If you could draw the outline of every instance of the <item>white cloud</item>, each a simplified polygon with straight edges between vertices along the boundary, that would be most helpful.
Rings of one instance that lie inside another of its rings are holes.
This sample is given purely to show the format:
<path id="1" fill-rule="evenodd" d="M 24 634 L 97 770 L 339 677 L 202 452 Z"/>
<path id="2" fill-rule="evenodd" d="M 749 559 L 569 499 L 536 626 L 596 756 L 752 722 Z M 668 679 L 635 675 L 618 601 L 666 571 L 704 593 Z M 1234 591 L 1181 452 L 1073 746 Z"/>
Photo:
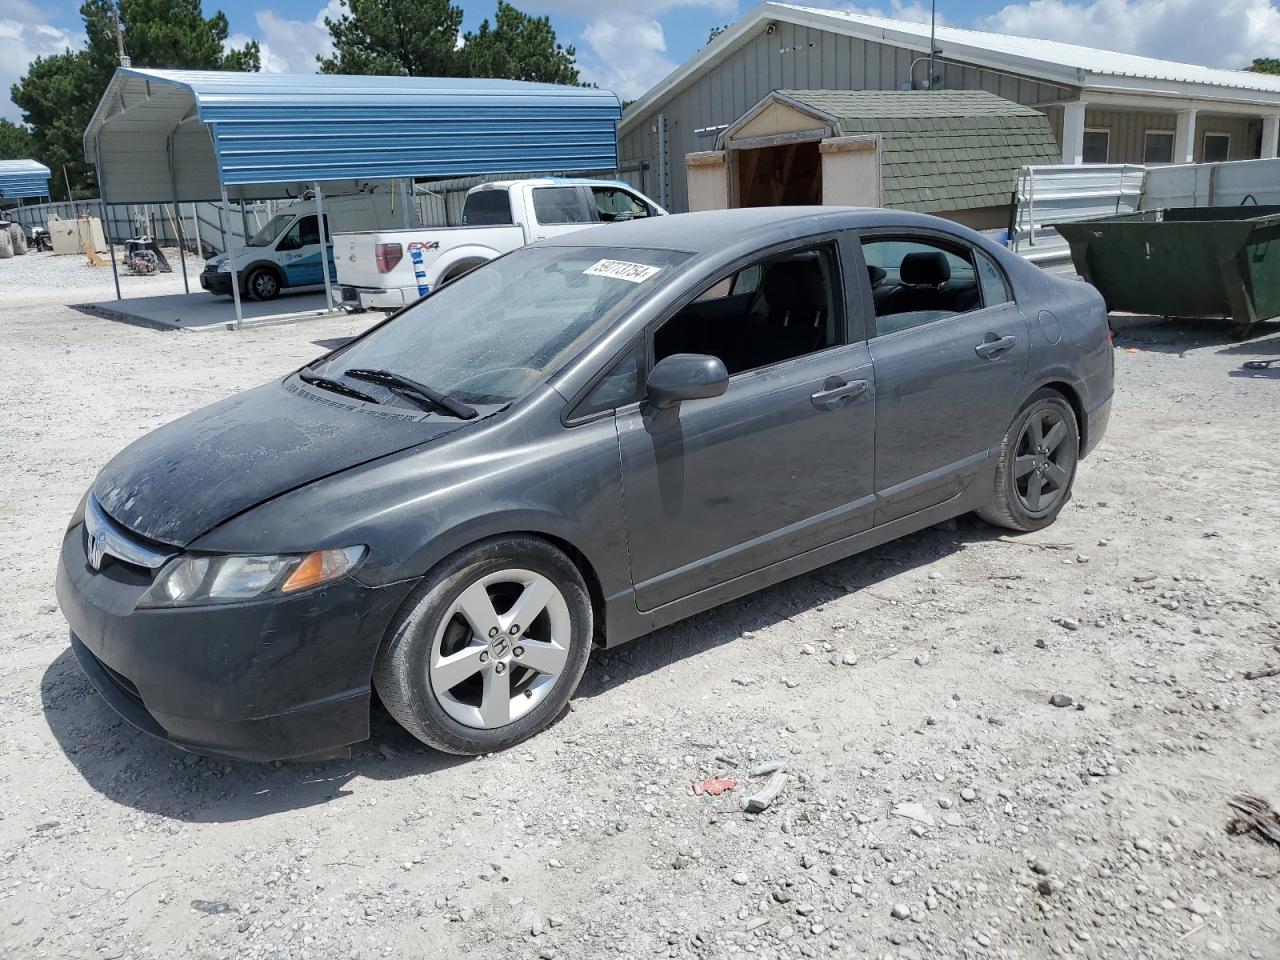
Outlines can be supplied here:
<path id="1" fill-rule="evenodd" d="M 310 20 L 296 20 L 281 16 L 271 9 L 260 10 L 254 15 L 258 30 L 255 38 L 241 33 L 230 36 L 227 41 L 227 47 L 241 47 L 251 39 L 258 39 L 260 46 L 261 68 L 264 73 L 315 73 L 318 68 L 316 54 L 327 55 L 332 52 L 332 41 L 324 22 L 326 17 L 338 19 L 344 11 L 338 0 L 330 0 Z"/>
<path id="2" fill-rule="evenodd" d="M 1280 10 L 1272 0 L 1094 0 L 1075 4 L 1066 0 L 1034 0 L 1020 4 L 1010 4 L 975 25 L 980 29 L 1072 43 L 1169 60 L 1233 68 L 1247 67 L 1254 57 L 1275 56 L 1280 29 Z"/>
<path id="3" fill-rule="evenodd" d="M 0 0 L 0 99 L 0 117 L 16 121 L 21 121 L 21 111 L 9 98 L 10 87 L 25 74 L 29 65 L 36 57 L 60 53 L 69 47 L 76 48 L 84 42 L 83 34 L 68 31 L 44 21 L 47 14 L 26 0 Z"/>
<path id="4" fill-rule="evenodd" d="M 617 13 L 591 20 L 582 34 L 587 49 L 579 50 L 577 60 L 583 78 L 615 93 L 624 100 L 636 99 L 677 67 L 677 63 L 666 55 L 667 45 L 662 25 L 650 16 L 630 13 Z"/>
<path id="5" fill-rule="evenodd" d="M 839 9 L 868 16 L 922 23 L 929 23 L 931 15 L 931 6 L 919 0 L 891 0 L 889 7 L 875 6 L 847 5 Z M 948 21 L 940 10 L 936 17 L 936 23 L 941 26 Z"/>
<path id="6" fill-rule="evenodd" d="M 517 5 L 524 11 L 531 14 L 560 13 L 588 18 L 595 17 L 600 18 L 602 4 L 597 0 L 529 0 Z M 644 4 L 644 9 L 647 14 L 656 14 L 678 7 L 698 7 L 708 9 L 718 14 L 736 15 L 738 8 L 738 0 L 650 0 Z"/>

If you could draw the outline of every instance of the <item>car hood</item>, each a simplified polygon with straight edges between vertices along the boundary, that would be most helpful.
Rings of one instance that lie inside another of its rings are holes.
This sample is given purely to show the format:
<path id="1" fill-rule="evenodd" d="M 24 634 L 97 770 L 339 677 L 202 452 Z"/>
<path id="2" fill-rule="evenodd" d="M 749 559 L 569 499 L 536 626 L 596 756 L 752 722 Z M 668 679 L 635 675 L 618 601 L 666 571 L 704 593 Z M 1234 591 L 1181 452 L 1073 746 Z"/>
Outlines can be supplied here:
<path id="1" fill-rule="evenodd" d="M 398 408 L 359 404 L 338 395 L 308 388 L 291 376 L 247 391 L 194 412 L 149 433 L 120 452 L 103 468 L 94 484 L 94 494 L 107 513 L 126 528 L 160 543 L 181 547 L 234 516 L 265 501 L 322 478 L 451 433 L 465 425 L 460 421 Z"/>

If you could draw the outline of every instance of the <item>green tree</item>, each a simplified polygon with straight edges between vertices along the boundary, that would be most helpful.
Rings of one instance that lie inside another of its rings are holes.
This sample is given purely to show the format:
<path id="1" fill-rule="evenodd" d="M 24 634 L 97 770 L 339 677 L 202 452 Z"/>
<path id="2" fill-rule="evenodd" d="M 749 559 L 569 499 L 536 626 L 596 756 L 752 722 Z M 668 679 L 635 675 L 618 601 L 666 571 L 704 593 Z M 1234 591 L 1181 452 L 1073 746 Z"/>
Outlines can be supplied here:
<path id="1" fill-rule="evenodd" d="M 475 77 L 492 77 L 571 85 L 582 82 L 575 62 L 576 52 L 574 47 L 560 45 L 548 16 L 531 17 L 503 0 L 499 0 L 493 28 L 486 17 L 477 32 L 466 34 L 459 55 L 467 75 Z"/>
<path id="2" fill-rule="evenodd" d="M 461 65 L 456 50 L 463 10 L 445 0 L 342 0 L 346 11 L 338 18 L 324 18 L 335 48 L 330 57 L 317 56 L 321 72 L 333 74 L 365 74 L 413 76 L 456 76 Z"/>
<path id="3" fill-rule="evenodd" d="M 1248 69 L 1253 72 L 1273 74 L 1280 74 L 1280 58 L 1255 58 Z"/>
<path id="4" fill-rule="evenodd" d="M 500 0 L 494 20 L 485 19 L 477 31 L 460 36 L 463 10 L 447 0 L 342 0 L 345 11 L 339 18 L 325 18 L 335 48 L 330 56 L 316 56 L 322 73 L 449 77 L 472 76 L 571 84 L 580 83 L 573 47 L 560 44 L 548 16 L 533 17 Z"/>
<path id="5" fill-rule="evenodd" d="M 25 121 L 30 125 L 35 157 L 52 169 L 55 196 L 65 197 L 64 166 L 76 197 L 97 194 L 92 167 L 84 161 L 82 141 L 84 132 L 118 62 L 117 20 L 122 24 L 125 52 L 137 67 L 258 70 L 260 50 L 256 41 L 236 50 L 224 50 L 228 32 L 227 18 L 221 11 L 205 19 L 200 0 L 86 0 L 81 9 L 88 44 L 82 49 L 35 59 L 22 79 L 12 87 L 12 99 L 23 111 Z"/>
<path id="6" fill-rule="evenodd" d="M 32 158 L 34 151 L 34 142 L 30 130 L 26 127 L 6 119 L 0 118 L 0 160 L 23 159 Z"/>

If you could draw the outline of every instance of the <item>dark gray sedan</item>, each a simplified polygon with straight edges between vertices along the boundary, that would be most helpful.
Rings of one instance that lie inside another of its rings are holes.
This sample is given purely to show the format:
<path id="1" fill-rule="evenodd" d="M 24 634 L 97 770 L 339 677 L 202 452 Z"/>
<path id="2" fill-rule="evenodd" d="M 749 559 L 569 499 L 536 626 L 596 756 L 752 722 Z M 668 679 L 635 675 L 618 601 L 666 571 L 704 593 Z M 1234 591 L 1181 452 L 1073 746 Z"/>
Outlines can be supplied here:
<path id="1" fill-rule="evenodd" d="M 1114 365 L 1103 300 L 1085 283 L 1052 278 L 973 232 L 935 218 L 881 210 L 774 208 L 683 215 L 611 225 L 527 247 L 482 267 L 303 369 L 177 420 L 134 443 L 104 467 L 64 536 L 57 586 L 77 659 L 103 698 L 136 726 L 193 751 L 256 759 L 325 755 L 368 737 L 373 692 L 414 736 L 445 751 L 474 754 L 508 747 L 549 725 L 573 695 L 593 644 L 616 645 L 715 605 L 970 510 L 1015 531 L 1049 525 L 1069 498 L 1077 464 L 1107 428 Z"/>

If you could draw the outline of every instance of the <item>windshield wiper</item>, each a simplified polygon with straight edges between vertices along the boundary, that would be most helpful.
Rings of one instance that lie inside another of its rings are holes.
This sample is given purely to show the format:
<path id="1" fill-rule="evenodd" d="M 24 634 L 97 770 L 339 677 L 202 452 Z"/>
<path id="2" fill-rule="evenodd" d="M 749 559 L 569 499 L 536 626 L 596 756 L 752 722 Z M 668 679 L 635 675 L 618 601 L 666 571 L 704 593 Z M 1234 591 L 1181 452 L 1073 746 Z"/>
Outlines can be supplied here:
<path id="1" fill-rule="evenodd" d="M 333 392 L 366 402 L 378 404 L 376 398 L 360 390 L 333 379 L 302 370 L 299 374 L 299 378 L 305 383 Z"/>
<path id="2" fill-rule="evenodd" d="M 409 397 L 434 404 L 456 417 L 467 420 L 475 418 L 478 413 L 473 407 L 446 394 L 391 371 L 356 368 L 343 371 L 343 376 L 383 385 Z"/>

